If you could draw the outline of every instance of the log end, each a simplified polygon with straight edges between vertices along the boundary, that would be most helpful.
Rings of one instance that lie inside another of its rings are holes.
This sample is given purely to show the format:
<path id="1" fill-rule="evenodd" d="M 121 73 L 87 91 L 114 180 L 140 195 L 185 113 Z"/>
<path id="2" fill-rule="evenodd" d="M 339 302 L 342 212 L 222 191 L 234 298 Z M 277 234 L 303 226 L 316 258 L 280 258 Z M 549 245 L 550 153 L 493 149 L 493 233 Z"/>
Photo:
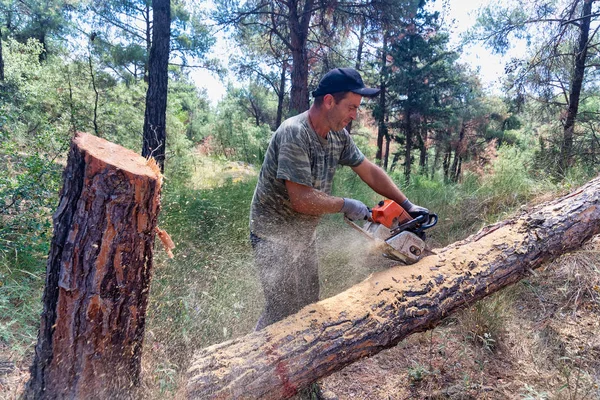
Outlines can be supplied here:
<path id="1" fill-rule="evenodd" d="M 99 137 L 83 132 L 77 132 L 73 141 L 78 148 L 92 157 L 114 167 L 134 175 L 140 176 L 145 176 L 162 182 L 162 175 L 156 162 L 153 158 L 147 159 L 138 154 L 133 151 Z"/>

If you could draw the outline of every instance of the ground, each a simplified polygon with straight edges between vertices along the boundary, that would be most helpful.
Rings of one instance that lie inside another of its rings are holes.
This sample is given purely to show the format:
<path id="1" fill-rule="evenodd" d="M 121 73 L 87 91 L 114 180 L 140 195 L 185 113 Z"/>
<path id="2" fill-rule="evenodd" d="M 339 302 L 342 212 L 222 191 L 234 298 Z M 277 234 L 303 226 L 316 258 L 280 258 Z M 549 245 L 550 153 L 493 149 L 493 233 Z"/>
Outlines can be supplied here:
<path id="1" fill-rule="evenodd" d="M 562 256 L 558 260 L 539 269 L 518 283 L 490 296 L 471 307 L 446 319 L 434 330 L 413 335 L 395 347 L 353 364 L 322 380 L 321 385 L 341 399 L 600 399 L 600 235 L 578 251 Z M 10 349 L 0 347 L 0 399 L 16 399 L 27 379 L 31 356 L 25 357 L 10 353 Z"/>

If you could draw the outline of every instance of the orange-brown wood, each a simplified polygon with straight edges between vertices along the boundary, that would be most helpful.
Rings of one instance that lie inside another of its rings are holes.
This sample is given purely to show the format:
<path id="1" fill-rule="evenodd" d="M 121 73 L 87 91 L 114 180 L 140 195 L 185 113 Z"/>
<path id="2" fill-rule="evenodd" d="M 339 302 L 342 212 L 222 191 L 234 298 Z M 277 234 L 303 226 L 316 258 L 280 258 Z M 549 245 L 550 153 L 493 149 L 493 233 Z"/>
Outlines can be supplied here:
<path id="1" fill-rule="evenodd" d="M 47 265 L 47 275 L 43 301 L 44 305 L 31 377 L 23 396 L 28 399 L 47 399 L 66 398 L 89 399 L 125 398 L 132 395 L 139 380 L 142 343 L 148 294 L 152 270 L 153 248 L 160 205 L 161 174 L 153 159 L 148 160 L 129 150 L 100 138 L 79 132 L 73 140 L 63 177 L 64 183 L 54 221 L 54 233 Z"/>

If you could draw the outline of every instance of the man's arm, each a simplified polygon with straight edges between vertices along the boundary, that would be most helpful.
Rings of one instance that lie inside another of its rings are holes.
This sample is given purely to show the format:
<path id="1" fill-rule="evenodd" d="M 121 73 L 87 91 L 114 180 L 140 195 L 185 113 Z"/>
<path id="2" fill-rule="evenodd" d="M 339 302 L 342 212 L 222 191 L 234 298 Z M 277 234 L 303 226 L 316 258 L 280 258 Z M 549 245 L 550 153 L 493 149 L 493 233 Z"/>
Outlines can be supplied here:
<path id="1" fill-rule="evenodd" d="M 290 199 L 292 207 L 296 212 L 312 215 L 317 215 L 340 212 L 344 202 L 343 198 L 328 195 L 325 193 L 305 185 L 304 185 L 287 180 L 285 182 Z"/>
<path id="2" fill-rule="evenodd" d="M 353 171 L 372 189 L 379 194 L 394 201 L 399 204 L 402 204 L 407 198 L 386 173 L 385 171 L 367 159 L 365 158 L 362 163 L 355 167 L 352 167 Z"/>

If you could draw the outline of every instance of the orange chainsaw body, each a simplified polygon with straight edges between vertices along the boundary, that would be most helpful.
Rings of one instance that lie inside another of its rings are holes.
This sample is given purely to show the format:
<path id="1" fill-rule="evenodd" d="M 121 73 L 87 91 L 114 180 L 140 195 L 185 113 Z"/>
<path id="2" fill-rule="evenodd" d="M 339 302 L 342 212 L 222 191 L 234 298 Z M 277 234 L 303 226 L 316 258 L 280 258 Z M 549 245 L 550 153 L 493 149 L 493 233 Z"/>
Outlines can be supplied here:
<path id="1" fill-rule="evenodd" d="M 414 218 L 396 202 L 387 199 L 380 202 L 371 211 L 371 219 L 360 226 L 347 218 L 344 219 L 348 224 L 365 235 L 376 243 L 376 247 L 384 251 L 384 256 L 408 264 L 412 264 L 418 261 L 423 255 L 426 248 L 423 230 L 434 226 L 438 219 L 436 214 L 420 215 Z"/>
<path id="2" fill-rule="evenodd" d="M 372 209 L 372 219 L 374 223 L 378 223 L 383 225 L 389 229 L 393 229 L 402 224 L 413 219 L 402 207 L 392 200 L 387 199 L 380 202 L 377 206 Z"/>

